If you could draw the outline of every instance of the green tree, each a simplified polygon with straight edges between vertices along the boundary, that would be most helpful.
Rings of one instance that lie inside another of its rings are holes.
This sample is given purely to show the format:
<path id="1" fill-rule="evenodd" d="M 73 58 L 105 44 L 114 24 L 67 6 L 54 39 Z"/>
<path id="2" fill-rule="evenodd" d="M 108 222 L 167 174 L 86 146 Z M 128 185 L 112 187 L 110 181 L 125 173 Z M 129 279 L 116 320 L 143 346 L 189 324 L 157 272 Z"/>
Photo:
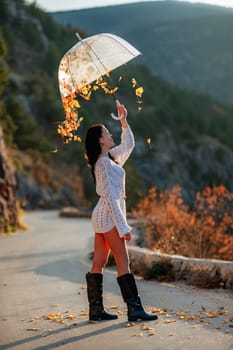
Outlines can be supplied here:
<path id="1" fill-rule="evenodd" d="M 59 62 L 60 58 L 59 55 L 59 51 L 55 43 L 51 42 L 48 47 L 42 60 L 41 68 L 47 73 L 51 76 L 53 76 L 58 67 Z"/>

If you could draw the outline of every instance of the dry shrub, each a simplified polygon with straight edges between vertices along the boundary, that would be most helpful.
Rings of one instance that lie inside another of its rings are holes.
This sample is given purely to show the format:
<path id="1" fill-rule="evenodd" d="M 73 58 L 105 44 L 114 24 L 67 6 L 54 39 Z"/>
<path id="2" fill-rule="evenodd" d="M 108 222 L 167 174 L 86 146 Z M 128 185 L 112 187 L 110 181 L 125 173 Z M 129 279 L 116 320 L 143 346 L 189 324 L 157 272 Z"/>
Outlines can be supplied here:
<path id="1" fill-rule="evenodd" d="M 161 259 L 161 261 L 156 261 L 151 264 L 152 265 L 148 267 L 146 272 L 144 276 L 144 279 L 155 279 L 159 281 L 166 281 L 166 282 L 175 280 L 175 275 L 173 270 L 173 266 L 169 259 Z"/>
<path id="2" fill-rule="evenodd" d="M 146 246 L 151 249 L 155 249 L 167 254 L 178 254 L 190 257 L 215 259 L 232 260 L 233 256 L 233 194 L 229 193 L 223 185 L 211 188 L 207 187 L 203 192 L 197 192 L 193 209 L 184 204 L 181 193 L 181 188 L 176 186 L 170 190 L 160 191 L 154 187 L 150 189 L 148 195 L 138 203 L 137 207 L 132 211 L 133 217 L 145 223 L 144 233 L 146 237 Z"/>

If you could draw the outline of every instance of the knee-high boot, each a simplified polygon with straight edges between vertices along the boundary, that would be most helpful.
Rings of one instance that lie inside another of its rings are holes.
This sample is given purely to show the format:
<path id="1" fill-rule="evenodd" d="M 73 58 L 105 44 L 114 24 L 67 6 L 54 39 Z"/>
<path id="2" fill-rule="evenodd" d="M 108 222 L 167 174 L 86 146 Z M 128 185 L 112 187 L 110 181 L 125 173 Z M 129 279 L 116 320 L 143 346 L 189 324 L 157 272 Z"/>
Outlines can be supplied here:
<path id="1" fill-rule="evenodd" d="M 87 287 L 87 292 L 89 304 L 89 320 L 92 321 L 105 320 L 109 320 L 118 319 L 117 315 L 115 315 L 108 313 L 104 310 L 103 303 L 103 275 L 99 273 L 87 273 L 86 275 Z"/>
<path id="2" fill-rule="evenodd" d="M 148 321 L 155 320 L 159 317 L 158 316 L 154 314 L 150 314 L 146 313 L 142 306 L 133 274 L 129 273 L 116 278 L 120 287 L 123 298 L 127 305 L 128 311 L 128 320 L 130 321 L 143 320 Z"/>

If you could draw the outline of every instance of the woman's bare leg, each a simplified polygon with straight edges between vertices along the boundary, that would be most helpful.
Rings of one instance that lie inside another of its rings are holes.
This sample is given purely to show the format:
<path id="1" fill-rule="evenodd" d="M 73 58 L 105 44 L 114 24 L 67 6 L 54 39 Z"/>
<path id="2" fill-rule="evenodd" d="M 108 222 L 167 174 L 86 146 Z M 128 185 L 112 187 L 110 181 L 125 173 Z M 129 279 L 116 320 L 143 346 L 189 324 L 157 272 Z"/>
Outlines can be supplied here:
<path id="1" fill-rule="evenodd" d="M 107 262 L 110 250 L 109 247 L 107 240 L 105 238 L 105 234 L 95 233 L 94 248 L 94 256 L 91 271 L 89 272 L 94 273 L 103 273 L 103 269 Z"/>
<path id="2" fill-rule="evenodd" d="M 125 274 L 130 273 L 129 262 L 129 257 L 125 239 L 121 238 L 115 226 L 112 230 L 104 234 L 104 236 L 107 242 L 109 247 L 113 254 L 117 267 L 118 276 L 124 275 Z"/>

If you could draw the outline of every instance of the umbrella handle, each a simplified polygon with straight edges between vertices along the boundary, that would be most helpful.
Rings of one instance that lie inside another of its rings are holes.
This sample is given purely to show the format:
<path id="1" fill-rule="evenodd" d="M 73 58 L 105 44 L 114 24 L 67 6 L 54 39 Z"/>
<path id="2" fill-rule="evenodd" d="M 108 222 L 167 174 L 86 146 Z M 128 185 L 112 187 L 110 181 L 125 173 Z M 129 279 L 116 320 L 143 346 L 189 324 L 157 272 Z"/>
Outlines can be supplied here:
<path id="1" fill-rule="evenodd" d="M 124 117 L 123 113 L 121 116 L 117 116 L 113 113 L 111 113 L 111 117 L 115 120 L 122 120 L 120 119 L 124 118 Z M 115 100 L 117 107 L 117 109 L 123 108 L 121 104 L 118 99 Z"/>

